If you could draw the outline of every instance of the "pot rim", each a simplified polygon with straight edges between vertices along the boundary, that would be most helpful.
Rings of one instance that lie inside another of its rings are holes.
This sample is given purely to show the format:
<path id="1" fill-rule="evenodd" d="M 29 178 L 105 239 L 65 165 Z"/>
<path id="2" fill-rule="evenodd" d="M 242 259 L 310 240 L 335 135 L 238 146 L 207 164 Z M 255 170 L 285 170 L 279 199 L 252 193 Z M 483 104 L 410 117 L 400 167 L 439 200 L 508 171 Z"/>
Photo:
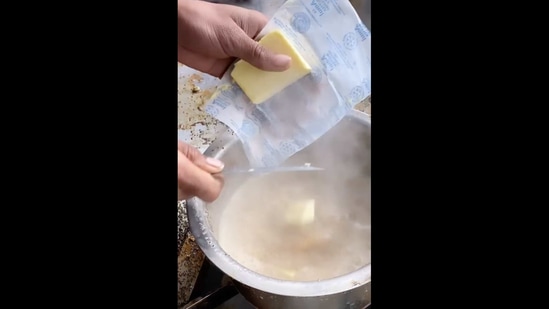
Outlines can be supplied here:
<path id="1" fill-rule="evenodd" d="M 202 250 L 207 258 L 223 272 L 233 279 L 247 286 L 266 292 L 279 295 L 299 297 L 307 297 L 324 296 L 344 292 L 365 285 L 371 281 L 371 263 L 353 272 L 337 277 L 324 280 L 303 282 L 279 280 L 259 274 L 243 266 L 235 260 L 221 248 L 215 237 L 207 219 L 207 211 L 204 202 L 196 198 L 188 199 L 186 205 L 190 229 L 195 238 L 196 243 Z M 371 120 L 367 114 L 353 110 L 344 117 L 349 117 L 362 123 L 370 127 Z M 206 153 L 210 152 L 207 148 Z"/>

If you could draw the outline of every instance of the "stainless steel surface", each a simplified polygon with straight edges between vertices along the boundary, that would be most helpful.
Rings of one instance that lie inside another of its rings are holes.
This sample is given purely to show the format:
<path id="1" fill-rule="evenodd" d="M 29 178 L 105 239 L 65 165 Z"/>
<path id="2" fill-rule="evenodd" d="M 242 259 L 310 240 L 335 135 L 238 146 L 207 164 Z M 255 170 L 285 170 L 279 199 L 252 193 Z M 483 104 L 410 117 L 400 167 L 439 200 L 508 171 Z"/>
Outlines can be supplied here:
<path id="1" fill-rule="evenodd" d="M 349 274 L 332 279 L 309 282 L 299 282 L 276 280 L 251 271 L 241 265 L 233 259 L 219 246 L 212 228 L 216 223 L 213 218 L 211 223 L 207 207 L 201 200 L 191 199 L 187 201 L 188 214 L 191 232 L 195 235 L 197 243 L 211 262 L 233 279 L 240 292 L 254 305 L 261 309 L 290 308 L 326 308 L 335 309 L 339 308 L 360 309 L 370 304 L 371 265 L 367 265 Z M 353 161 L 357 169 L 364 171 L 369 175 L 370 169 L 370 119 L 367 114 L 353 110 L 334 128 L 310 146 L 297 154 L 289 160 L 288 164 L 301 164 L 305 161 L 317 166 L 330 166 L 334 168 Z M 205 152 L 206 155 L 221 159 L 225 162 L 226 168 L 247 168 L 247 162 L 241 145 L 238 139 L 231 134 L 224 134 L 217 138 Z M 236 178 L 228 181 L 218 201 L 222 203 L 239 185 L 239 180 Z M 337 159 L 331 158 L 327 161 L 324 151 L 328 151 L 336 153 L 341 152 Z M 354 139 L 344 139 L 340 137 L 353 134 Z M 362 151 L 349 152 L 349 148 L 354 147 Z M 351 146 L 348 141 L 358 141 Z"/>
<path id="2" fill-rule="evenodd" d="M 229 278 L 221 272 L 218 268 L 214 266 L 207 260 L 205 260 L 201 271 L 201 275 L 193 293 L 193 299 L 191 300 L 183 306 L 179 306 L 180 309 L 238 309 L 258 309 L 253 305 L 245 299 L 243 295 L 236 290 L 236 288 Z M 372 307 L 367 307 L 363 309 L 371 308 Z"/>
<path id="3" fill-rule="evenodd" d="M 238 174 L 266 174 L 270 173 L 291 172 L 305 172 L 320 171 L 324 170 L 323 168 L 306 165 L 300 166 L 282 166 L 262 168 L 248 168 L 250 169 L 242 168 L 235 168 L 222 171 L 225 176 L 229 175 Z"/>
<path id="4" fill-rule="evenodd" d="M 266 292 L 235 282 L 235 285 L 244 297 L 247 300 L 261 309 L 303 308 L 306 309 L 362 309 L 369 305 L 371 301 L 370 296 L 370 282 L 347 291 L 338 293 L 307 297 L 285 296 L 281 296 Z"/>

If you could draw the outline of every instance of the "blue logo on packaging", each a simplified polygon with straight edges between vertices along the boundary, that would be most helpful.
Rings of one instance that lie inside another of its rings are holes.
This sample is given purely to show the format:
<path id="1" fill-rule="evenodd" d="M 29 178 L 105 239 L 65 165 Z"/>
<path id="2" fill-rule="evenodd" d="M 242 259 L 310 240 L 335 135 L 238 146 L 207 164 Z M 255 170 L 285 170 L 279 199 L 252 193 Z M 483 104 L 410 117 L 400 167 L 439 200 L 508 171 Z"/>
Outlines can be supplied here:
<path id="1" fill-rule="evenodd" d="M 251 121 L 244 119 L 246 120 L 243 120 L 240 130 L 242 134 L 249 136 L 252 136 L 256 134 L 258 130 L 258 128 L 256 124 Z"/>
<path id="2" fill-rule="evenodd" d="M 359 85 L 352 88 L 349 94 L 349 98 L 352 102 L 353 103 L 358 103 L 363 99 L 364 95 L 364 89 Z"/>
<path id="3" fill-rule="evenodd" d="M 305 13 L 301 12 L 298 12 L 294 14 L 294 15 L 291 19 L 291 25 L 294 30 L 300 33 L 304 33 L 309 30 L 311 21 L 310 20 L 309 16 Z"/>
<path id="4" fill-rule="evenodd" d="M 350 33 L 345 34 L 343 38 L 343 44 L 345 47 L 346 48 L 350 50 L 357 46 L 357 42 L 358 44 L 357 36 L 352 32 L 348 32 Z"/>
<path id="5" fill-rule="evenodd" d="M 361 41 L 363 41 L 367 39 L 370 35 L 370 33 L 366 26 L 362 23 L 355 25 L 355 30 L 358 34 L 360 38 Z"/>
<path id="6" fill-rule="evenodd" d="M 330 10 L 330 8 L 328 4 L 329 1 L 325 0 L 313 0 L 309 3 L 312 12 L 320 17 Z"/>
<path id="7" fill-rule="evenodd" d="M 295 146 L 287 142 L 281 142 L 279 146 L 280 152 L 285 156 L 289 156 L 296 152 L 296 150 Z"/>

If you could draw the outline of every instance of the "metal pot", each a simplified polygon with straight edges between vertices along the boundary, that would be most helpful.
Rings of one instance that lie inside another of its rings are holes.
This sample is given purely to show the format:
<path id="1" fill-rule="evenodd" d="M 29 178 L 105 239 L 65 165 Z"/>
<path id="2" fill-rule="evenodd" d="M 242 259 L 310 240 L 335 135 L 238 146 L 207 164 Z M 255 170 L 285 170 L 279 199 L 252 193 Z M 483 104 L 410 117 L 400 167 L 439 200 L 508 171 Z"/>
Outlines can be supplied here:
<path id="1" fill-rule="evenodd" d="M 248 269 L 229 256 L 218 243 L 215 231 L 219 222 L 219 216 L 224 204 L 241 184 L 244 179 L 232 178 L 227 179 L 222 193 L 218 200 L 208 205 L 196 198 L 187 201 L 187 205 L 190 228 L 196 239 L 196 242 L 211 262 L 233 279 L 235 285 L 247 300 L 255 306 L 262 309 L 287 308 L 356 308 L 361 309 L 370 304 L 370 292 L 371 268 L 369 264 L 353 272 L 331 279 L 307 282 L 284 281 L 264 276 Z M 328 167 L 333 171 L 344 169 L 370 177 L 370 118 L 364 113 L 353 110 L 335 127 L 314 143 L 289 159 L 287 164 L 292 165 L 298 163 L 308 162 L 315 166 Z M 229 132 L 215 140 L 204 154 L 223 160 L 227 167 L 247 167 L 248 163 L 239 140 Z M 354 194 L 360 194 L 366 205 L 369 217 L 370 198 L 368 190 L 361 188 L 348 189 L 349 184 L 339 189 L 353 190 Z M 339 175 L 327 175 L 336 181 Z M 371 235 L 367 235 L 368 242 Z"/>

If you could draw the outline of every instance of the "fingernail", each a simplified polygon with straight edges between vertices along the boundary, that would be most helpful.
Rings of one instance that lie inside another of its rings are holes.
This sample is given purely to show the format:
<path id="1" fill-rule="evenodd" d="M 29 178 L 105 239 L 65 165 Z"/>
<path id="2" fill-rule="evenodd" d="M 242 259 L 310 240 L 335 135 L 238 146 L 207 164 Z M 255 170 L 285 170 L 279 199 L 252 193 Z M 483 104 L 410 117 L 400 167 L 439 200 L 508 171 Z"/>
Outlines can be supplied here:
<path id="1" fill-rule="evenodd" d="M 284 55 L 278 54 L 280 55 L 276 55 L 273 60 L 273 64 L 278 67 L 287 67 L 289 66 L 291 61 L 291 57 Z"/>
<path id="2" fill-rule="evenodd" d="M 207 163 L 212 166 L 221 169 L 223 169 L 224 165 L 224 163 L 219 160 L 215 159 L 216 158 L 207 157 L 206 160 Z"/>

